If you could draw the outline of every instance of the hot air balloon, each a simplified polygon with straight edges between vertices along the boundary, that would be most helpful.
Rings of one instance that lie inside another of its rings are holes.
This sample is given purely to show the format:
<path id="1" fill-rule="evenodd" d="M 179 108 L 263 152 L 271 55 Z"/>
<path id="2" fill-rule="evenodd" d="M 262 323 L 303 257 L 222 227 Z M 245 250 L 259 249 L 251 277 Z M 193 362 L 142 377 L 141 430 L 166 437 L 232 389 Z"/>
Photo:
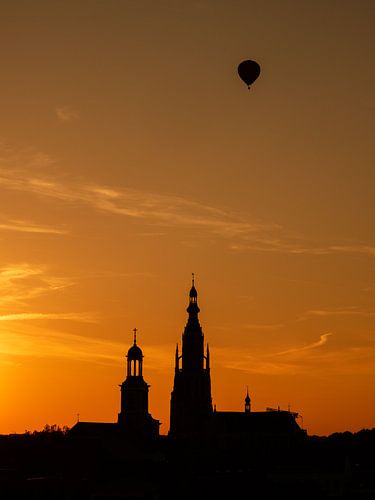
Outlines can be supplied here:
<path id="1" fill-rule="evenodd" d="M 240 63 L 238 67 L 238 73 L 241 79 L 245 82 L 249 89 L 251 84 L 257 79 L 260 73 L 260 67 L 258 63 L 254 61 L 250 60 L 245 60 Z"/>

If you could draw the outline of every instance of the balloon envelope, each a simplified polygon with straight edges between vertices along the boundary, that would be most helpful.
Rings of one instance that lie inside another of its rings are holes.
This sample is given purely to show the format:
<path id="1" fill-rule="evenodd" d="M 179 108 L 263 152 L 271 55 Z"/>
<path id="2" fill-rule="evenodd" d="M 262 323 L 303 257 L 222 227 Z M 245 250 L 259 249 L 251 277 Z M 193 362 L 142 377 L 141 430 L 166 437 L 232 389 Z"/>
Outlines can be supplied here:
<path id="1" fill-rule="evenodd" d="M 250 60 L 245 60 L 240 63 L 238 67 L 238 73 L 240 77 L 248 86 L 249 89 L 250 86 L 258 77 L 260 73 L 260 67 L 258 63 L 254 61 Z"/>

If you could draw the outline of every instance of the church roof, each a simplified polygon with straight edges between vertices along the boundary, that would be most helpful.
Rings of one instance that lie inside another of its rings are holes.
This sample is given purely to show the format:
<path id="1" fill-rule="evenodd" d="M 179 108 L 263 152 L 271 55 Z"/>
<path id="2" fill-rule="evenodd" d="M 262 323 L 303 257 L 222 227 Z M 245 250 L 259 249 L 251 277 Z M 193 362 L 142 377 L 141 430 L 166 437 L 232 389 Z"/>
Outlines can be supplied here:
<path id="1" fill-rule="evenodd" d="M 213 414 L 215 427 L 218 432 L 227 434 L 243 434 L 256 433 L 279 434 L 299 432 L 301 430 L 292 414 L 287 411 L 267 411 L 263 412 L 253 412 L 247 413 L 243 412 L 216 412 Z"/>
<path id="2" fill-rule="evenodd" d="M 69 435 L 79 436 L 84 437 L 108 437 L 116 435 L 119 431 L 119 427 L 117 423 L 90 422 L 77 422 L 69 431 Z"/>

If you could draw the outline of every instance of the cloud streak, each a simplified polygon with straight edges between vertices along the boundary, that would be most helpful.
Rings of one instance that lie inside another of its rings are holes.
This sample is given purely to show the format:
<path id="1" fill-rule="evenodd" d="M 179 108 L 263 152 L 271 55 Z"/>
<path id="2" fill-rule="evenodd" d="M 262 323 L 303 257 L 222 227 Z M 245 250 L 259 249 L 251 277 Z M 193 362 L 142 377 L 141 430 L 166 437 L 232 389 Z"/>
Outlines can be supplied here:
<path id="1" fill-rule="evenodd" d="M 308 318 L 313 316 L 318 317 L 343 316 L 368 317 L 375 317 L 375 311 L 362 310 L 355 307 L 351 307 L 344 309 L 324 309 L 310 310 L 305 312 L 298 320 L 305 320 Z"/>
<path id="2" fill-rule="evenodd" d="M 315 350 L 298 352 L 297 350 L 289 355 L 281 356 L 275 355 L 267 355 L 258 352 L 257 355 L 250 354 L 250 351 L 212 348 L 212 358 L 214 363 L 225 369 L 236 370 L 246 373 L 268 376 L 284 375 L 286 376 L 307 374 L 317 376 L 323 374 L 326 376 L 331 373 L 340 374 L 347 374 L 375 376 L 375 367 L 373 361 L 375 357 L 375 347 L 371 346 L 351 347 L 327 351 Z"/>
<path id="3" fill-rule="evenodd" d="M 281 328 L 285 326 L 284 324 L 278 323 L 276 324 L 244 324 L 242 328 L 249 330 L 267 330 L 271 331 L 272 330 L 276 330 Z"/>
<path id="4" fill-rule="evenodd" d="M 27 233 L 54 234 L 60 235 L 64 235 L 68 233 L 66 230 L 55 228 L 49 226 L 41 225 L 29 221 L 14 219 L 10 219 L 5 222 L 0 222 L 0 230 L 20 232 Z"/>
<path id="5" fill-rule="evenodd" d="M 68 359 L 72 361 L 82 361 L 97 364 L 108 364 L 118 366 L 124 365 L 124 355 L 128 348 L 124 343 L 109 339 L 96 338 L 43 328 L 37 328 L 23 327 L 21 322 L 20 326 L 10 328 L 1 326 L 0 345 L 0 354 L 14 358 L 33 357 Z M 172 368 L 173 360 L 173 355 L 169 346 L 147 345 L 147 365 L 149 370 L 168 371 Z"/>
<path id="6" fill-rule="evenodd" d="M 320 347 L 327 343 L 328 338 L 333 334 L 331 333 L 327 333 L 321 335 L 318 341 L 312 343 L 305 346 L 297 347 L 283 351 L 274 354 L 277 356 L 280 356 L 292 354 L 299 353 Z"/>
<path id="7" fill-rule="evenodd" d="M 8 265 L 0 269 L 0 308 L 10 305 L 11 303 L 12 307 L 27 304 L 29 300 L 44 294 L 57 291 L 73 285 L 72 281 L 67 279 L 49 275 L 44 268 L 31 265 L 26 263 Z"/>
<path id="8" fill-rule="evenodd" d="M 127 187 L 115 188 L 66 177 L 59 176 L 57 171 L 44 168 L 51 161 L 47 155 L 47 160 L 40 154 L 33 155 L 32 163 L 26 159 L 22 160 L 22 155 L 10 154 L 8 149 L 0 159 L 0 185 L 4 189 L 20 191 L 36 196 L 79 205 L 85 205 L 101 213 L 141 220 L 154 226 L 200 230 L 204 234 L 208 234 L 229 240 L 229 248 L 236 252 L 264 252 L 300 255 L 310 255 L 357 254 L 371 256 L 375 256 L 375 246 L 366 244 L 334 245 L 319 246 L 303 242 L 301 238 L 291 234 L 279 224 L 259 222 L 229 211 L 174 195 L 148 192 Z M 33 225 L 25 225 L 24 230 L 33 231 Z M 42 226 L 35 226 L 34 232 L 43 231 Z M 41 163 L 39 169 L 36 163 L 39 156 Z M 13 164 L 9 169 L 9 162 Z"/>
<path id="9" fill-rule="evenodd" d="M 0 315 L 0 321 L 17 321 L 40 320 L 66 320 L 82 322 L 89 323 L 95 323 L 96 319 L 92 313 L 32 313 L 24 313 L 6 314 Z"/>
<path id="10" fill-rule="evenodd" d="M 213 348 L 213 360 L 217 354 L 218 362 L 225 368 L 244 371 L 250 373 L 255 373 L 265 375 L 285 375 L 301 373 L 311 369 L 311 364 L 314 364 L 325 355 L 321 348 L 327 343 L 331 333 L 326 333 L 319 336 L 318 340 L 309 344 L 301 346 L 296 346 L 286 350 L 272 353 L 257 349 L 252 351 L 248 349 L 243 349 L 239 350 L 230 348 L 222 349 Z"/>
<path id="11" fill-rule="evenodd" d="M 59 120 L 66 123 L 78 120 L 80 117 L 80 113 L 76 110 L 70 106 L 60 106 L 55 109 L 56 115 Z"/>
<path id="12" fill-rule="evenodd" d="M 151 223 L 156 223 L 160 226 L 195 228 L 228 238 L 256 238 L 262 236 L 263 240 L 267 233 L 281 230 L 281 226 L 274 224 L 267 224 L 256 222 L 250 222 L 226 211 L 177 196 L 165 194 L 157 194 L 125 187 L 117 189 L 101 185 L 84 183 L 76 181 L 64 182 L 45 176 L 44 171 L 38 176 L 23 169 L 12 169 L 0 168 L 0 185 L 5 189 L 21 191 L 41 197 L 50 198 L 71 203 L 88 205 L 98 211 L 114 215 L 145 220 Z"/>
<path id="13" fill-rule="evenodd" d="M 346 246 L 330 245 L 324 247 L 314 246 L 308 246 L 302 245 L 298 242 L 289 242 L 279 239 L 259 239 L 253 243 L 241 242 L 235 243 L 230 246 L 231 250 L 239 252 L 244 251 L 279 253 L 299 255 L 314 255 L 318 256 L 338 254 L 342 253 L 347 254 L 359 254 L 371 256 L 375 255 L 375 246 L 365 245 L 350 245 Z"/>

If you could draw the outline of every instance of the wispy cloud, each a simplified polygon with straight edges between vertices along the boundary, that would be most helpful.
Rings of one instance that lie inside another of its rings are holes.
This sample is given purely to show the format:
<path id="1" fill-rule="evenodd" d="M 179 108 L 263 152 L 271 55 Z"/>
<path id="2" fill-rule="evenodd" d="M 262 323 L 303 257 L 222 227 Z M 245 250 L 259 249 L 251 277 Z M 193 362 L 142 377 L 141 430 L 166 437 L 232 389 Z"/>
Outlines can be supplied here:
<path id="1" fill-rule="evenodd" d="M 332 333 L 326 333 L 319 336 L 318 340 L 306 345 L 292 347 L 286 350 L 272 353 L 259 349 L 242 348 L 240 349 L 212 347 L 212 359 L 223 368 L 264 375 L 294 375 L 307 373 L 316 375 L 333 373 L 346 374 L 354 373 L 357 375 L 361 373 L 375 376 L 375 366 L 373 362 L 375 355 L 375 347 L 374 343 L 364 346 L 353 346 L 339 347 L 329 343 Z"/>
<path id="2" fill-rule="evenodd" d="M 276 356 L 280 356 L 292 354 L 299 353 L 320 347 L 327 343 L 328 337 L 332 335 L 332 333 L 325 333 L 327 334 L 322 334 L 319 338 L 319 340 L 310 344 L 304 346 L 296 347 L 283 351 L 275 353 Z"/>
<path id="3" fill-rule="evenodd" d="M 27 304 L 29 300 L 44 294 L 57 291 L 70 286 L 74 283 L 67 278 L 63 278 L 50 275 L 44 268 L 26 263 L 8 265 L 0 269 L 0 308 L 11 304 L 12 307 Z"/>
<path id="4" fill-rule="evenodd" d="M 270 324 L 262 323 L 246 323 L 238 325 L 237 324 L 237 328 L 242 330 L 255 332 L 260 331 L 271 331 L 278 330 L 284 327 L 285 325 L 281 323 L 268 323 Z M 211 329 L 218 331 L 233 331 L 233 324 L 216 324 L 211 325 Z"/>
<path id="5" fill-rule="evenodd" d="M 351 308 L 339 309 L 325 309 L 309 310 L 304 313 L 298 320 L 304 320 L 312 316 L 322 317 L 337 316 L 347 316 L 370 317 L 375 317 L 375 312 L 367 310 L 360 309 L 356 307 L 349 307 Z"/>
<path id="6" fill-rule="evenodd" d="M 224 238 L 229 241 L 229 248 L 236 252 L 268 252 L 301 255 L 331 255 L 341 253 L 366 255 L 371 257 L 375 255 L 375 246 L 364 243 L 316 245 L 312 242 L 307 242 L 301 237 L 292 233 L 277 223 L 252 220 L 250 216 L 239 214 L 228 209 L 223 209 L 182 197 L 169 194 L 153 193 L 124 186 L 119 188 L 59 175 L 58 170 L 44 169 L 49 160 L 40 155 L 41 167 L 37 168 L 38 155 L 33 155 L 33 167 L 29 168 L 30 160 L 21 161 L 20 155 L 5 150 L 0 158 L 0 185 L 4 189 L 22 191 L 35 196 L 67 202 L 71 205 L 85 205 L 103 213 L 136 219 L 160 228 L 178 228 L 200 230 L 202 234 Z M 11 162 L 12 168 L 8 167 Z"/>
<path id="7" fill-rule="evenodd" d="M 32 167 L 43 168 L 50 167 L 55 164 L 56 164 L 56 159 L 52 156 L 48 154 L 41 152 L 36 152 L 38 153 L 33 153 L 27 158 L 26 159 L 25 166 L 30 167 L 28 168 Z"/>
<path id="8" fill-rule="evenodd" d="M 56 158 L 49 154 L 31 149 L 17 149 L 6 143 L 0 140 L 0 166 L 7 169 L 20 171 L 20 169 L 26 171 L 28 168 L 46 170 L 48 166 L 49 168 L 56 164 Z"/>
<path id="9" fill-rule="evenodd" d="M 251 373 L 255 373 L 267 375 L 286 374 L 294 374 L 303 372 L 311 368 L 310 363 L 316 361 L 322 354 L 321 349 L 327 342 L 331 333 L 321 334 L 318 340 L 306 345 L 292 347 L 286 350 L 272 353 L 257 349 L 252 351 L 249 349 L 240 349 L 242 350 L 227 348 L 223 349 L 213 348 L 213 359 L 217 356 L 219 362 L 223 367 Z"/>
<path id="10" fill-rule="evenodd" d="M 166 194 L 157 194 L 125 187 L 120 189 L 111 187 L 71 180 L 67 182 L 46 176 L 44 171 L 36 175 L 23 170 L 0 168 L 0 184 L 3 188 L 22 191 L 38 196 L 79 204 L 85 204 L 101 212 L 114 215 L 140 219 L 163 226 L 191 228 L 199 228 L 222 237 L 233 238 L 243 237 L 252 238 L 263 237 L 270 232 L 278 231 L 282 228 L 276 224 L 266 224 L 255 221 L 251 222 L 227 211 L 177 196 Z"/>
<path id="11" fill-rule="evenodd" d="M 58 228 L 37 224 L 33 222 L 24 220 L 14 219 L 8 219 L 10 220 L 0 222 L 0 230 L 20 232 L 29 233 L 54 234 L 63 235 L 68 233 L 65 229 Z"/>
<path id="12" fill-rule="evenodd" d="M 297 372 L 299 368 L 298 363 L 294 363 L 289 360 L 281 359 L 272 359 L 272 357 L 266 355 L 265 353 L 255 349 L 225 347 L 225 348 L 214 346 L 211 348 L 212 354 L 212 361 L 223 369 L 238 370 L 247 373 L 253 373 L 265 375 L 270 375 L 293 374 Z"/>
<path id="13" fill-rule="evenodd" d="M 1 269 L 0 270 L 0 286 L 4 287 L 8 287 L 13 285 L 13 281 L 18 279 L 22 279 L 37 275 L 42 273 L 41 269 L 37 267 L 34 267 L 28 264 L 20 264 L 18 265 L 10 265 Z"/>
<path id="14" fill-rule="evenodd" d="M 96 320 L 95 316 L 91 313 L 32 313 L 28 312 L 26 313 L 5 314 L 1 315 L 0 313 L 0 321 L 18 321 L 41 320 L 66 320 L 82 322 L 90 323 L 94 323 Z"/>
<path id="15" fill-rule="evenodd" d="M 285 326 L 284 324 L 279 323 L 275 324 L 245 324 L 241 327 L 247 330 L 276 330 L 281 328 Z"/>
<path id="16" fill-rule="evenodd" d="M 335 245 L 337 246 L 332 246 L 328 247 L 329 250 L 333 252 L 340 253 L 351 253 L 355 254 L 359 253 L 360 254 L 375 255 L 375 246 L 363 245 L 353 245 L 343 246 Z"/>
<path id="17" fill-rule="evenodd" d="M 60 106 L 55 109 L 55 111 L 58 119 L 63 122 L 71 122 L 76 120 L 80 118 L 80 113 L 76 110 L 70 106 Z"/>
<path id="18" fill-rule="evenodd" d="M 300 255 L 329 255 L 342 253 L 351 254 L 360 254 L 372 256 L 375 255 L 375 246 L 365 245 L 329 245 L 322 247 L 311 245 L 302 245 L 300 241 L 288 242 L 287 240 L 277 239 L 262 239 L 260 238 L 255 241 L 250 243 L 244 241 L 231 244 L 230 248 L 234 251 L 246 251 L 265 252 L 282 253 Z"/>
<path id="19" fill-rule="evenodd" d="M 124 354 L 129 347 L 123 343 L 110 339 L 96 338 L 43 328 L 26 328 L 21 324 L 17 327 L 1 327 L 0 344 L 0 354 L 4 356 L 10 356 L 17 359 L 21 357 L 49 357 L 74 361 L 83 361 L 98 364 L 110 364 L 118 366 L 124 364 Z M 170 370 L 173 362 L 170 346 L 147 345 L 147 365 L 150 370 Z"/>

